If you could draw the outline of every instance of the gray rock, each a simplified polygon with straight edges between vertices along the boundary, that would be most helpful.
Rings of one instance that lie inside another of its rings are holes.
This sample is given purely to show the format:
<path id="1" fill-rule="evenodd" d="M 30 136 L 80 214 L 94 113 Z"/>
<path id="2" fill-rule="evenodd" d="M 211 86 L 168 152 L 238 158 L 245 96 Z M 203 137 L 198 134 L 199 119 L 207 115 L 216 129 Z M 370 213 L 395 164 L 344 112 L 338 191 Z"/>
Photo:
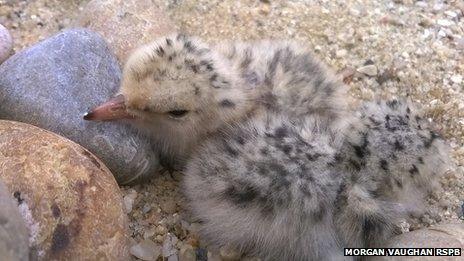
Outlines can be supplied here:
<path id="1" fill-rule="evenodd" d="M 385 247 L 394 248 L 459 248 L 464 249 L 464 224 L 460 223 L 450 223 L 446 224 L 441 224 L 427 228 L 424 228 L 396 236 L 389 240 Z M 437 257 L 426 257 L 422 256 L 408 257 L 396 257 L 394 258 L 386 256 L 388 257 L 378 257 L 370 259 L 372 260 L 413 260 L 438 260 Z M 462 260 L 462 256 L 452 256 L 446 257 L 442 256 L 439 260 Z"/>
<path id="2" fill-rule="evenodd" d="M 0 183 L 0 256 L 2 260 L 29 260 L 28 230 L 19 212 L 16 201 L 12 196 L 1 180 Z"/>
<path id="3" fill-rule="evenodd" d="M 104 40 L 96 33 L 82 29 L 74 29 L 65 31 L 13 56 L 0 66 L 0 119 L 7 119 L 21 121 L 35 125 L 62 135 L 80 144 L 90 150 L 106 164 L 120 184 L 133 183 L 156 173 L 159 166 L 158 159 L 148 140 L 131 127 L 120 122 L 110 123 L 98 123 L 85 121 L 81 118 L 85 112 L 113 96 L 119 87 L 121 72 L 116 59 L 110 51 Z"/>

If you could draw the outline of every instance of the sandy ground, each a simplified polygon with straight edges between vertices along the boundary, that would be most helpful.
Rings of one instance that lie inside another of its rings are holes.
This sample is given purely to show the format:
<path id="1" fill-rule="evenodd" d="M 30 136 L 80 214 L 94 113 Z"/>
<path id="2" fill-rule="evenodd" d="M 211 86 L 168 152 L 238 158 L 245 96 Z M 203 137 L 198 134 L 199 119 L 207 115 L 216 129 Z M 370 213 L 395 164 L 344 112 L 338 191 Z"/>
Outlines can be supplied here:
<path id="1" fill-rule="evenodd" d="M 362 0 L 335 1 L 323 0 L 317 1 L 237 0 L 172 0 L 166 1 L 152 0 L 165 9 L 172 19 L 184 32 L 202 37 L 212 42 L 225 39 L 292 38 L 306 43 L 313 47 L 317 55 L 335 70 L 345 75 L 353 96 L 365 101 L 378 97 L 410 96 L 414 100 L 423 104 L 430 119 L 436 122 L 440 131 L 449 140 L 456 165 L 442 180 L 443 190 L 437 191 L 428 199 L 429 204 L 428 213 L 404 225 L 406 231 L 437 223 L 460 219 L 464 197 L 464 8 L 464 1 L 416 1 L 410 0 L 378 1 Z M 182 214 L 182 199 L 178 187 L 178 181 L 182 176 L 181 172 L 170 175 L 161 175 L 149 183 L 121 189 L 125 197 L 126 206 L 133 208 L 129 213 L 133 244 L 147 238 L 168 250 L 182 249 L 183 253 L 193 245 L 198 258 L 206 255 L 207 251 L 195 234 L 196 223 L 191 224 Z M 65 28 L 79 12 L 87 1 L 30 0 L 24 1 L 10 1 L 0 0 L 0 22 L 10 30 L 15 40 L 15 52 L 20 50 Z M 355 72 L 368 64 L 371 76 Z"/>

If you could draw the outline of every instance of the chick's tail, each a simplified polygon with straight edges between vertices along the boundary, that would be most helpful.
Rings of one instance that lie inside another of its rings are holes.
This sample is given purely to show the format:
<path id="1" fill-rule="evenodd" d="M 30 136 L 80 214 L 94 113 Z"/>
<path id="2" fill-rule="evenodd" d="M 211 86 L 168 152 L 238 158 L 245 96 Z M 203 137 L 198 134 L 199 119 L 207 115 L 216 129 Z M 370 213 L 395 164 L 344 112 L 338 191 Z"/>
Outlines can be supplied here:
<path id="1" fill-rule="evenodd" d="M 342 146 L 339 158 L 342 170 L 347 174 L 340 187 L 336 202 L 340 210 L 337 220 L 339 226 L 348 228 L 344 232 L 344 238 L 348 245 L 361 246 L 378 246 L 394 234 L 399 233 L 397 225 L 402 218 L 407 218 L 410 214 L 420 212 L 424 204 L 426 195 L 439 186 L 438 180 L 450 166 L 448 147 L 438 133 L 434 131 L 429 122 L 425 119 L 411 102 L 407 101 L 390 100 L 392 101 L 368 102 L 359 109 L 357 116 L 346 133 L 346 139 Z"/>

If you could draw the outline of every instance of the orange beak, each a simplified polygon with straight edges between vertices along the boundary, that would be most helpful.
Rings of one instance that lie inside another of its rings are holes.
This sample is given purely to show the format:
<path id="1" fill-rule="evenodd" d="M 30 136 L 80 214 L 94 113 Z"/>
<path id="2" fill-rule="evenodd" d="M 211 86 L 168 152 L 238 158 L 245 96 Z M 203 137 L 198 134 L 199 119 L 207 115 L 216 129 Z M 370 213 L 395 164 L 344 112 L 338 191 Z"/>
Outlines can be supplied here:
<path id="1" fill-rule="evenodd" d="M 95 121 L 106 121 L 122 119 L 131 119 L 135 117 L 129 114 L 126 109 L 125 102 L 125 97 L 121 94 L 120 94 L 106 102 L 88 112 L 83 116 L 84 120 Z"/>

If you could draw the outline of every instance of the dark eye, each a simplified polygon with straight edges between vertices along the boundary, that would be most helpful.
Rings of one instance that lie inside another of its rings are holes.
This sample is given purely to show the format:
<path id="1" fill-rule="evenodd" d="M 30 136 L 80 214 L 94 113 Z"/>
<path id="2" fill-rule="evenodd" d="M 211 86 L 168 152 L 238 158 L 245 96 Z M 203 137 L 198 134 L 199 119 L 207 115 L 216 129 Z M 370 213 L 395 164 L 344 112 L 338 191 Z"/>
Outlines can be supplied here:
<path id="1" fill-rule="evenodd" d="M 184 116 L 189 112 L 186 110 L 172 110 L 174 111 L 170 111 L 168 112 L 170 116 L 177 118 L 179 118 Z"/>

